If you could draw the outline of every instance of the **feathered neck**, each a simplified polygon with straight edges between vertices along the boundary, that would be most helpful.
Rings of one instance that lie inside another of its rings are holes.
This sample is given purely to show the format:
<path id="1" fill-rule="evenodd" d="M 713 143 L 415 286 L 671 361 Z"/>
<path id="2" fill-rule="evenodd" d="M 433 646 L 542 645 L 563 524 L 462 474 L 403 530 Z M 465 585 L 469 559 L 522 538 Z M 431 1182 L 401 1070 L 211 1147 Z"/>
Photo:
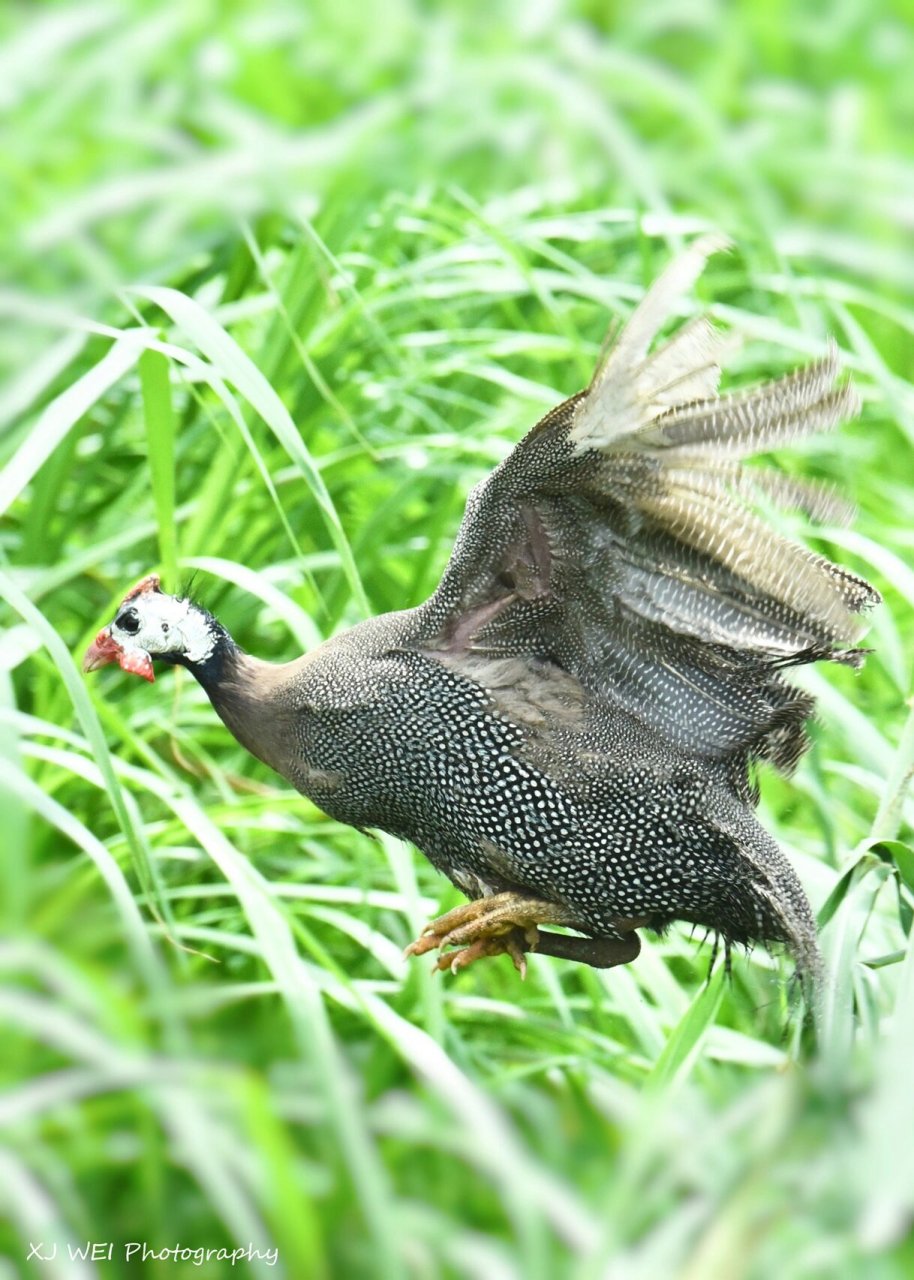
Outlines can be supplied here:
<path id="1" fill-rule="evenodd" d="M 278 769 L 286 754 L 283 732 L 283 719 L 273 701 L 273 695 L 286 670 L 284 665 L 265 662 L 246 653 L 234 640 L 226 628 L 204 608 L 194 605 L 192 622 L 194 643 L 188 646 L 188 651 L 174 660 L 188 669 L 205 691 L 220 718 L 233 735 L 248 751 L 270 767 Z"/>
<path id="2" fill-rule="evenodd" d="M 232 681 L 240 660 L 245 656 L 226 628 L 202 606 L 189 602 L 187 618 L 183 628 L 187 646 L 184 652 L 162 656 L 165 660 L 184 667 L 190 671 L 210 696 L 223 683 Z"/>

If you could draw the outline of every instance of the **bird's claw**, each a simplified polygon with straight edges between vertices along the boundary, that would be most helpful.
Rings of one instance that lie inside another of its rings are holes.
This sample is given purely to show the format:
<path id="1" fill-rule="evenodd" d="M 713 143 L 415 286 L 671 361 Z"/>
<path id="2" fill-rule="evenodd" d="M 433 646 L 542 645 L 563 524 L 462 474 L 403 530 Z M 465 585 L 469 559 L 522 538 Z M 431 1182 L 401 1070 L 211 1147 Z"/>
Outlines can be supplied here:
<path id="1" fill-rule="evenodd" d="M 525 952 L 535 949 L 539 934 L 536 926 L 529 926 L 525 931 L 517 927 L 508 932 L 479 937 L 462 946 L 459 939 L 452 938 L 449 934 L 441 935 L 433 931 L 427 930 L 404 950 L 404 957 L 420 955 L 436 949 L 441 949 L 432 971 L 449 971 L 455 975 L 477 960 L 501 954 L 508 954 L 522 979 L 526 977 L 527 967 Z M 443 948 L 458 945 L 458 950 L 445 952 Z"/>
<path id="2" fill-rule="evenodd" d="M 540 936 L 537 923 L 545 917 L 554 919 L 562 914 L 562 908 L 516 894 L 506 893 L 469 902 L 449 912 L 429 924 L 418 938 L 405 949 L 404 957 L 421 955 L 433 950 L 440 950 L 434 970 L 457 973 L 478 959 L 507 953 L 523 979 L 526 975 L 527 967 L 525 953 L 536 949 Z M 460 948 L 444 955 L 444 948 Z"/>

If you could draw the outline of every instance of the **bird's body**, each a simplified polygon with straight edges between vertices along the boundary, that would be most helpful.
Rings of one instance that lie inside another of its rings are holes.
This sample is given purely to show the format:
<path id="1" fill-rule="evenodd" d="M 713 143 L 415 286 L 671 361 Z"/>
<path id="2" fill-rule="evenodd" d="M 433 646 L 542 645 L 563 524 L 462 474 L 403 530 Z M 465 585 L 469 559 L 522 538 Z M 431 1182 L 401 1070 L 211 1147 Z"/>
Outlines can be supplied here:
<path id="1" fill-rule="evenodd" d="M 804 895 L 789 864 L 754 817 L 746 791 L 733 778 L 730 762 L 673 757 L 661 733 L 647 733 L 635 715 L 608 704 L 561 668 L 544 658 L 480 657 L 435 649 L 427 628 L 428 608 L 368 620 L 295 662 L 269 669 L 270 692 L 264 693 L 263 666 L 231 647 L 219 680 L 204 682 L 217 711 L 240 741 L 335 819 L 358 828 L 379 828 L 413 843 L 470 898 L 510 890 L 570 907 L 580 928 L 597 937 L 616 936 L 616 922 L 637 920 L 658 929 L 675 919 L 691 920 L 740 943 L 760 939 L 814 947 L 814 928 Z"/>
<path id="2" fill-rule="evenodd" d="M 678 290 L 691 283 L 714 244 L 694 244 L 651 291 L 588 389 L 549 413 L 471 496 L 449 565 L 434 596 L 418 608 L 367 620 L 292 663 L 272 667 L 242 653 L 216 621 L 185 601 L 187 624 L 173 614 L 167 641 L 158 632 L 157 580 L 130 593 L 115 623 L 96 641 L 94 662 L 149 654 L 189 666 L 238 740 L 332 816 L 359 828 L 379 828 L 413 842 L 469 897 L 480 902 L 416 947 L 468 941 L 470 956 L 531 947 L 596 963 L 616 963 L 638 954 L 633 929 L 683 919 L 717 932 L 729 942 L 785 943 L 807 974 L 817 969 L 815 926 L 804 894 L 789 863 L 755 819 L 750 767 L 761 759 L 789 768 L 802 750 L 811 700 L 784 680 L 783 668 L 823 658 L 858 663 L 856 615 L 878 598 L 865 582 L 773 534 L 743 503 L 749 482 L 737 459 L 848 415 L 855 408 L 851 391 L 833 387 L 838 368 L 833 355 L 799 374 L 729 400 L 716 397 L 715 337 L 709 327 L 693 321 L 650 356 L 647 349 Z M 786 478 L 761 473 L 760 486 L 774 498 L 817 511 L 823 499 Z M 596 944 L 535 932 L 541 922 L 573 926 Z M 129 609 L 140 616 L 131 640 L 117 627 Z M 194 636 L 183 651 L 175 638 L 182 628 Z"/>

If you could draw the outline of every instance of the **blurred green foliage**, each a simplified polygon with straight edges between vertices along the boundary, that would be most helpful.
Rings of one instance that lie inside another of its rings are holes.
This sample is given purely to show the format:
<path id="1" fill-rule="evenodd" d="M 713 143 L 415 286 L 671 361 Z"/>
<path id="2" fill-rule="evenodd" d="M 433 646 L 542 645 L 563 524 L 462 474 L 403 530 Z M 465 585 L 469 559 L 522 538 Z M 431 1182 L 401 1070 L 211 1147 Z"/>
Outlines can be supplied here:
<path id="1" fill-rule="evenodd" d="M 189 3 L 10 3 L 0 12 L 4 261 L 0 414 L 0 822 L 2 826 L 0 1277 L 126 1275 L 123 1245 L 279 1248 L 278 1264 L 244 1263 L 247 1273 L 288 1277 L 725 1278 L 907 1277 L 914 1273 L 912 854 L 911 831 L 912 441 L 914 35 L 909 4 L 527 2 Z M 816 1053 L 789 1012 L 788 969 L 760 950 L 705 983 L 709 952 L 682 929 L 648 943 L 635 967 L 602 974 L 534 956 L 526 985 L 500 960 L 444 981 L 398 955 L 429 915 L 458 899 L 414 850 L 338 827 L 247 757 L 227 736 L 193 683 L 165 673 L 151 689 L 107 672 L 85 685 L 73 663 L 135 577 L 175 562 L 246 647 L 266 657 L 288 658 L 362 615 L 419 602 L 437 582 L 470 487 L 548 406 L 586 381 L 609 318 L 624 317 L 677 244 L 706 225 L 729 232 L 739 250 L 713 264 L 698 293 L 744 340 L 729 376 L 745 382 L 809 358 L 834 331 L 865 399 L 862 420 L 777 462 L 836 484 L 861 506 L 855 526 L 816 532 L 822 549 L 871 577 L 885 594 L 866 671 L 809 673 L 820 703 L 815 749 L 792 781 L 762 777 L 764 819 L 791 854 L 818 910 L 834 980 Z M 224 1275 L 225 1263 L 148 1262 L 161 1275 Z M 112 1240 L 113 1263 L 74 1262 L 66 1248 Z M 27 1260 L 39 1240 L 54 1261 Z"/>

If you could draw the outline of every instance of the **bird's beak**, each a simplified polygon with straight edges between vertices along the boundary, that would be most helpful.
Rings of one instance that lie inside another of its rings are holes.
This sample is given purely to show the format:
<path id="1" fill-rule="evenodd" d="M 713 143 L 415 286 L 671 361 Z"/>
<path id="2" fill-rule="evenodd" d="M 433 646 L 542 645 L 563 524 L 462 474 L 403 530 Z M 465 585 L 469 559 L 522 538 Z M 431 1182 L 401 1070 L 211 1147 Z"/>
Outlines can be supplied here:
<path id="1" fill-rule="evenodd" d="M 112 662 L 117 662 L 124 671 L 137 675 L 151 682 L 155 679 L 151 656 L 144 650 L 138 649 L 127 650 L 112 638 L 109 628 L 102 628 L 87 651 L 83 663 L 83 671 L 88 673 Z"/>

